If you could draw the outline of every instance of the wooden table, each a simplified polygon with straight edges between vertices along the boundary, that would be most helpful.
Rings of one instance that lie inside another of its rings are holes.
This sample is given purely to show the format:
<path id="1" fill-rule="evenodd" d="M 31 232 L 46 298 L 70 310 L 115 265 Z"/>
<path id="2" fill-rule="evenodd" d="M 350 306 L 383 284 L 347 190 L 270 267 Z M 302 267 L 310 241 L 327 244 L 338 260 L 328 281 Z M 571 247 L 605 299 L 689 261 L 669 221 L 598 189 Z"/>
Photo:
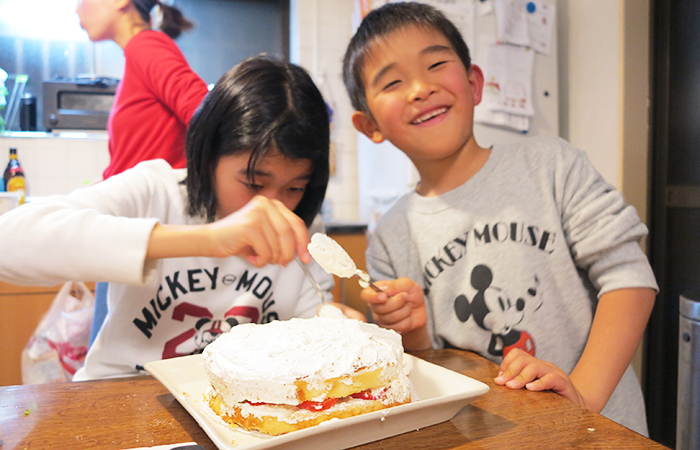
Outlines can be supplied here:
<path id="1" fill-rule="evenodd" d="M 12 386 L 0 388 L 0 449 L 84 449 L 103 448 L 124 449 L 195 441 L 210 450 L 217 448 L 194 420 L 170 393 L 155 379 L 146 376 L 122 379 L 34 386 Z M 468 352 L 453 350 L 438 350 L 412 353 L 419 357 L 482 381 L 490 386 L 491 391 L 465 407 L 450 421 L 358 447 L 362 449 L 390 450 L 507 449 L 662 449 L 666 448 L 599 415 L 588 412 L 557 394 L 510 390 L 492 383 L 498 367 L 484 358 Z"/>

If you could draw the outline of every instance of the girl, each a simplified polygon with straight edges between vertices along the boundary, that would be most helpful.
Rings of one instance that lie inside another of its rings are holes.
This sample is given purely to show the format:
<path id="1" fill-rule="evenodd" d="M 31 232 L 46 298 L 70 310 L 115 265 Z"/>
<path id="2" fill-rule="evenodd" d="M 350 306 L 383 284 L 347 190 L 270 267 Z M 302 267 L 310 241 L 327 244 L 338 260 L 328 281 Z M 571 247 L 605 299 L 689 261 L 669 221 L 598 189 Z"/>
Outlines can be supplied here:
<path id="1" fill-rule="evenodd" d="M 176 8 L 163 4 L 158 0 L 78 0 L 77 10 L 82 28 L 86 30 L 92 42 L 111 40 L 121 46 L 125 56 L 125 69 L 117 89 L 108 121 L 110 163 L 102 175 L 104 179 L 124 171 L 142 161 L 161 158 L 178 168 L 185 168 L 185 155 L 184 144 L 186 129 L 192 115 L 207 92 L 206 84 L 190 67 L 173 39 L 192 26 Z M 159 31 L 151 30 L 151 10 L 155 16 L 162 17 Z"/>
<path id="2" fill-rule="evenodd" d="M 174 169 L 163 160 L 148 161 L 103 182 L 76 191 L 66 196 L 56 196 L 33 202 L 0 217 L 0 254 L 16 256 L 0 260 L 0 279 L 21 284 L 54 284 L 71 280 L 109 281 L 108 315 L 74 380 L 137 374 L 147 361 L 199 352 L 219 334 L 240 323 L 314 316 L 320 301 L 298 265 L 289 263 L 297 252 L 305 263 L 310 263 L 308 227 L 320 209 L 329 177 L 329 122 L 325 102 L 305 70 L 293 65 L 258 55 L 239 64 L 221 78 L 193 117 L 186 141 L 188 169 Z M 331 290 L 333 279 L 315 264 L 310 267 L 324 290 Z M 347 314 L 362 319 L 359 311 Z"/>

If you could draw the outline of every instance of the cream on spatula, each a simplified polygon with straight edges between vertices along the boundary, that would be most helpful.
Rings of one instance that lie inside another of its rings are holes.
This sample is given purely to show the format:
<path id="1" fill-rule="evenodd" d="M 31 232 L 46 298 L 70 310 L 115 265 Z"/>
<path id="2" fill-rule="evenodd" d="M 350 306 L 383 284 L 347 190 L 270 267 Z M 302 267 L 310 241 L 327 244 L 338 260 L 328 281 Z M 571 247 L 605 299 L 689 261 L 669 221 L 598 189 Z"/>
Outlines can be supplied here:
<path id="1" fill-rule="evenodd" d="M 342 278 L 357 278 L 360 285 L 362 288 L 370 287 L 377 292 L 384 292 L 372 283 L 371 284 L 369 275 L 365 272 L 357 268 L 353 260 L 337 241 L 322 233 L 316 233 L 311 237 L 311 241 L 307 248 L 314 259 L 326 272 Z"/>

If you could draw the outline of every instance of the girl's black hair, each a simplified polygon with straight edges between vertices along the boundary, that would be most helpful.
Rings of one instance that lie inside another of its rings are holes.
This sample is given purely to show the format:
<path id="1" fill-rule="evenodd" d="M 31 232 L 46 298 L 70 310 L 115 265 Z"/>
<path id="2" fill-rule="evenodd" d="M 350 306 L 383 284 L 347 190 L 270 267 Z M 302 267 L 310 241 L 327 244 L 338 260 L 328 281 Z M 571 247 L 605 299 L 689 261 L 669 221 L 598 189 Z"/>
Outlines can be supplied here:
<path id="1" fill-rule="evenodd" d="M 309 226 L 321 208 L 329 178 L 329 160 L 330 126 L 326 104 L 320 92 L 306 71 L 296 65 L 259 54 L 238 64 L 221 78 L 207 95 L 191 119 L 186 138 L 186 151 L 188 174 L 185 182 L 188 194 L 188 214 L 202 217 L 209 222 L 214 221 L 218 202 L 214 186 L 215 169 L 221 157 L 251 151 L 248 167 L 248 178 L 253 183 L 255 167 L 268 152 L 278 151 L 287 158 L 311 160 L 313 167 L 313 173 L 300 202 L 294 211 Z"/>
<path id="2" fill-rule="evenodd" d="M 193 28 L 193 24 L 185 18 L 181 11 L 177 8 L 166 4 L 158 0 L 132 0 L 133 3 L 141 18 L 147 24 L 151 24 L 151 10 L 158 4 L 162 14 L 162 21 L 158 28 L 171 38 L 175 39 L 183 32 Z"/>
<path id="3" fill-rule="evenodd" d="M 368 108 L 364 83 L 362 76 L 365 60 L 372 46 L 378 40 L 398 30 L 415 25 L 428 27 L 443 35 L 449 42 L 468 72 L 471 67 L 471 60 L 468 48 L 457 27 L 439 11 L 430 5 L 414 2 L 399 2 L 389 3 L 379 8 L 373 10 L 364 18 L 355 34 L 352 38 L 345 53 L 343 64 L 343 75 L 344 83 L 354 109 L 363 112 L 371 117 L 372 115 Z"/>

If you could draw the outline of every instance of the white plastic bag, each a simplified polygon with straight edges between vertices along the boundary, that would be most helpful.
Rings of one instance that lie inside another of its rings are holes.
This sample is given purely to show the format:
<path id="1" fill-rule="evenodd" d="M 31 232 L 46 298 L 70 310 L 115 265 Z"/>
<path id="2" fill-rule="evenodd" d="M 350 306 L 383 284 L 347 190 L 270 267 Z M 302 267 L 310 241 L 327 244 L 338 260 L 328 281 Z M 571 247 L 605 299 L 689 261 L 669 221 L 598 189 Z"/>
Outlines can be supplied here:
<path id="1" fill-rule="evenodd" d="M 39 384 L 55 382 L 70 381 L 77 370 L 83 366 L 88 347 L 90 331 L 94 312 L 95 300 L 93 295 L 83 282 L 67 282 L 61 287 L 50 308 L 37 327 L 22 353 L 22 384 Z"/>

